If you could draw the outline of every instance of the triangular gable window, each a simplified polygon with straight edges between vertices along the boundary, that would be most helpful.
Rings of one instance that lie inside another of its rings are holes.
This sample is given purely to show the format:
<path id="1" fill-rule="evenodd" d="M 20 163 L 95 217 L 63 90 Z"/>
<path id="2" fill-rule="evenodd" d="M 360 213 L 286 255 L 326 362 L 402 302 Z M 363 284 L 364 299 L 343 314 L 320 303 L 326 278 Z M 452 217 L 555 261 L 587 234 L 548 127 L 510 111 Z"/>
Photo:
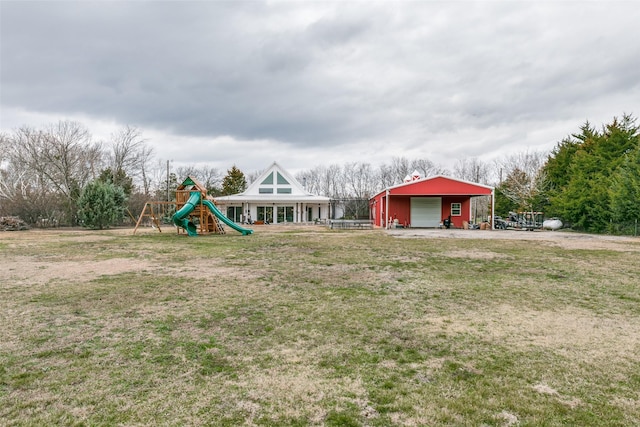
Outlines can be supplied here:
<path id="1" fill-rule="evenodd" d="M 289 185 L 289 183 L 278 171 L 277 173 L 277 184 L 280 185 Z"/>
<path id="2" fill-rule="evenodd" d="M 261 185 L 266 185 L 273 184 L 273 175 L 271 172 L 261 183 Z"/>

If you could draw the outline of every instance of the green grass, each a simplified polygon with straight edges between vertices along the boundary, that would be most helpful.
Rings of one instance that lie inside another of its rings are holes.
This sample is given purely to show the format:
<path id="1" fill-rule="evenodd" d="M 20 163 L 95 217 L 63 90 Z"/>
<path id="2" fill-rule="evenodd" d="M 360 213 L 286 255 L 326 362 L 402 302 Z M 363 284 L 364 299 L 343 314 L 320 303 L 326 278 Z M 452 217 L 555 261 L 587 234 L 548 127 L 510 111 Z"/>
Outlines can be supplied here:
<path id="1" fill-rule="evenodd" d="M 640 244 L 604 249 L 568 249 L 524 241 L 457 239 L 395 239 L 379 231 L 333 231 L 318 227 L 309 232 L 292 228 L 286 231 L 190 238 L 169 233 L 133 235 L 116 232 L 28 232 L 13 234 L 0 244 L 0 254 L 6 267 L 0 277 L 0 416 L 3 425 L 229 425 L 289 426 L 522 425 L 640 425 L 640 376 L 636 367 L 640 356 Z"/>

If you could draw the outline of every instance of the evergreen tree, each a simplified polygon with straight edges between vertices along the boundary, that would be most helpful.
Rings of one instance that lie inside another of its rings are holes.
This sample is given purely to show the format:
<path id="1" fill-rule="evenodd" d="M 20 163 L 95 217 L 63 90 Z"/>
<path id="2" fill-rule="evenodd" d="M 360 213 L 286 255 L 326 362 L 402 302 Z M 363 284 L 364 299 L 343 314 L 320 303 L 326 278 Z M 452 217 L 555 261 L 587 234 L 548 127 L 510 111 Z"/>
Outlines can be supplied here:
<path id="1" fill-rule="evenodd" d="M 549 184 L 549 188 L 546 195 L 550 203 L 546 212 L 560 217 L 574 228 L 594 232 L 602 232 L 610 229 L 612 222 L 618 218 L 613 215 L 613 206 L 622 207 L 618 197 L 614 202 L 615 191 L 611 191 L 612 186 L 619 185 L 627 179 L 625 174 L 619 172 L 628 154 L 639 146 L 640 136 L 634 118 L 625 114 L 621 120 L 614 118 L 613 123 L 603 126 L 602 131 L 597 131 L 587 123 L 581 127 L 581 132 L 563 140 L 549 157 L 544 168 Z"/>
<path id="2" fill-rule="evenodd" d="M 117 222 L 123 218 L 124 206 L 126 199 L 124 192 L 121 187 L 97 179 L 86 185 L 79 199 L 78 204 L 79 208 L 78 213 L 80 219 L 85 227 L 96 229 L 104 229 Z"/>
<path id="3" fill-rule="evenodd" d="M 640 219 L 640 146 L 626 157 L 624 162 L 611 179 L 612 184 L 610 190 L 611 215 L 615 232 L 636 233 L 636 227 L 637 223 Z"/>
<path id="4" fill-rule="evenodd" d="M 613 123 L 605 126 L 600 138 L 594 148 L 594 155 L 601 159 L 602 168 L 604 172 L 613 172 L 625 161 L 625 154 L 629 153 L 638 147 L 639 128 L 635 124 L 635 118 L 625 114 L 621 120 L 614 118 Z"/>
<path id="5" fill-rule="evenodd" d="M 610 218 L 608 189 L 609 183 L 608 177 L 603 173 L 597 157 L 582 149 L 577 155 L 568 171 L 571 178 L 568 184 L 558 196 L 552 198 L 552 202 L 557 208 L 561 215 L 573 228 L 593 232 L 604 232 L 609 224 Z"/>
<path id="6" fill-rule="evenodd" d="M 568 172 L 576 154 L 580 148 L 581 141 L 568 137 L 561 141 L 554 149 L 550 155 L 543 169 L 547 179 L 547 188 L 544 195 L 546 200 L 552 200 L 557 197 L 566 187 L 570 180 L 571 176 Z M 550 216 L 561 216 L 561 212 L 557 205 L 551 203 L 545 207 L 545 212 Z M 588 126 L 588 122 L 585 126 Z"/>
<path id="7" fill-rule="evenodd" d="M 240 193 L 246 189 L 247 185 L 246 179 L 244 173 L 238 169 L 234 164 L 231 169 L 227 171 L 227 175 L 223 178 L 222 187 L 222 195 L 228 195 Z"/>
<path id="8" fill-rule="evenodd" d="M 126 196 L 129 197 L 132 193 L 134 188 L 133 183 L 133 179 L 127 175 L 123 169 L 118 169 L 115 173 L 111 168 L 107 168 L 102 171 L 99 178 L 102 182 L 111 183 L 122 188 Z"/>

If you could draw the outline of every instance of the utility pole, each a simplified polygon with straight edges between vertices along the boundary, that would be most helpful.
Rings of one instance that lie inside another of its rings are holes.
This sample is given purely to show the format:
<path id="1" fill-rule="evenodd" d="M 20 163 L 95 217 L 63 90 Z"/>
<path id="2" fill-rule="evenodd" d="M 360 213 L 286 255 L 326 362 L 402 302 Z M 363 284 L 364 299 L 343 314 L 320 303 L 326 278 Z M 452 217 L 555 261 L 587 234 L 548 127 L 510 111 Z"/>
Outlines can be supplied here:
<path id="1" fill-rule="evenodd" d="M 167 201 L 168 203 L 170 201 L 169 194 L 170 193 L 169 186 L 169 160 L 167 160 L 167 177 L 166 181 Z"/>

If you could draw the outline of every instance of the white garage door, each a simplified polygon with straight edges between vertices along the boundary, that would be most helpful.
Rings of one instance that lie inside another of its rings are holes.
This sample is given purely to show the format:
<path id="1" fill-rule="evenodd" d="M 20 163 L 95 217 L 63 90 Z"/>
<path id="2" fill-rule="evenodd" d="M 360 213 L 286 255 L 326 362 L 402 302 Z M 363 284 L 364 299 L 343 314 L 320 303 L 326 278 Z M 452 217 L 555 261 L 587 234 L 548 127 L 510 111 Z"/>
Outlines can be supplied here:
<path id="1" fill-rule="evenodd" d="M 411 197 L 411 227 L 438 227 L 442 219 L 441 216 L 441 206 L 442 202 L 440 197 Z"/>

